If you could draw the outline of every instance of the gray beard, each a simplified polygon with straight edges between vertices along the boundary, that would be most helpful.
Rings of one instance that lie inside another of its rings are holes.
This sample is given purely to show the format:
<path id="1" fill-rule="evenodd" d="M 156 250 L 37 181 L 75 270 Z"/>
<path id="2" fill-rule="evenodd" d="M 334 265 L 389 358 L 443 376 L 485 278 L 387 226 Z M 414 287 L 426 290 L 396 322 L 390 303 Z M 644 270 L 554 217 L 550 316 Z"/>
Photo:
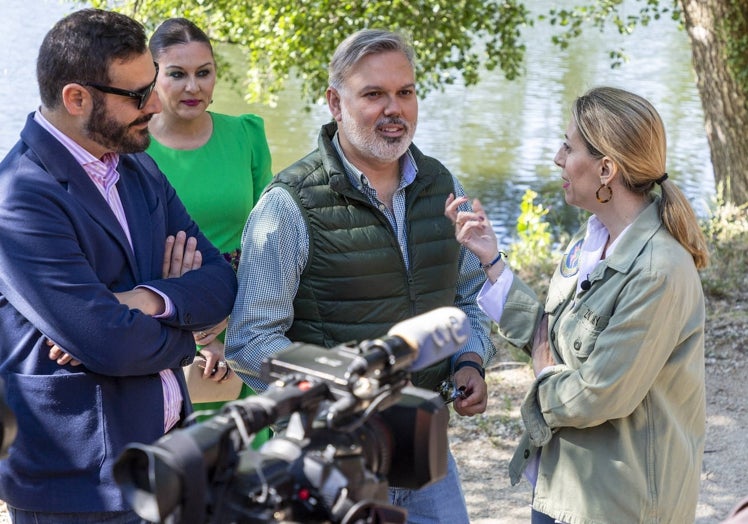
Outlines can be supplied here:
<path id="1" fill-rule="evenodd" d="M 355 122 L 345 110 L 343 110 L 340 126 L 349 142 L 359 151 L 384 163 L 397 161 L 408 149 L 415 133 L 415 123 L 411 125 L 400 119 L 390 119 L 390 121 L 405 125 L 406 132 L 403 136 L 395 138 L 382 137 L 376 134 L 376 130 L 363 129 L 355 124 Z M 383 124 L 381 120 L 377 122 L 377 127 Z"/>

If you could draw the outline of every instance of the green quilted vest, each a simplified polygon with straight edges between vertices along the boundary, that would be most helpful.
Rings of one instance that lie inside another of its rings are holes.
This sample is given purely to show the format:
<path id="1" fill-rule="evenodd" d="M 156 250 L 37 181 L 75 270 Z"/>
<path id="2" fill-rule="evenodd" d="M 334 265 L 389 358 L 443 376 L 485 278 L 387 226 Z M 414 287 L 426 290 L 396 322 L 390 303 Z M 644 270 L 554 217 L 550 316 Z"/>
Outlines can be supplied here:
<path id="1" fill-rule="evenodd" d="M 410 147 L 418 169 L 416 180 L 406 188 L 408 243 L 411 270 L 406 269 L 396 237 L 386 217 L 350 184 L 331 142 L 335 129 L 335 123 L 323 126 L 319 141 L 319 149 L 277 175 L 270 187 L 283 186 L 298 203 L 306 221 L 310 237 L 309 258 L 294 301 L 294 323 L 286 335 L 290 340 L 331 347 L 341 343 L 383 337 L 395 323 L 438 307 L 454 305 L 458 267 L 459 246 L 454 237 L 453 226 L 443 213 L 445 200 L 454 187 L 452 176 L 441 163 L 422 154 L 414 145 Z M 412 375 L 413 383 L 433 390 L 449 373 L 449 362 L 445 362 Z"/>

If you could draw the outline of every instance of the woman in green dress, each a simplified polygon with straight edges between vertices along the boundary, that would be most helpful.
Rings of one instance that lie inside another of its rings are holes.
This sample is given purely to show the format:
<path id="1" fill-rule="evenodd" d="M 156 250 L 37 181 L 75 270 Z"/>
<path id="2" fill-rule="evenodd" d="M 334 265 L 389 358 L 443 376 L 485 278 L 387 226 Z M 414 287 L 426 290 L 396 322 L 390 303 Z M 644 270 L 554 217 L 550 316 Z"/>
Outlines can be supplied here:
<path id="1" fill-rule="evenodd" d="M 262 118 L 252 114 L 233 116 L 208 111 L 216 81 L 216 64 L 211 43 L 206 33 L 184 17 L 165 20 L 156 30 L 149 41 L 150 50 L 159 67 L 156 89 L 164 110 L 153 117 L 149 125 L 152 140 L 147 152 L 157 163 L 174 187 L 190 214 L 213 243 L 235 267 L 238 263 L 241 234 L 248 215 L 272 176 L 271 159 Z M 206 360 L 204 379 L 218 382 L 229 379 L 232 372 L 225 363 L 223 339 L 225 322 L 212 329 L 194 333 L 198 351 Z M 218 409 L 223 402 L 193 403 L 197 411 Z M 254 393 L 245 383 L 238 397 L 242 398 Z"/>

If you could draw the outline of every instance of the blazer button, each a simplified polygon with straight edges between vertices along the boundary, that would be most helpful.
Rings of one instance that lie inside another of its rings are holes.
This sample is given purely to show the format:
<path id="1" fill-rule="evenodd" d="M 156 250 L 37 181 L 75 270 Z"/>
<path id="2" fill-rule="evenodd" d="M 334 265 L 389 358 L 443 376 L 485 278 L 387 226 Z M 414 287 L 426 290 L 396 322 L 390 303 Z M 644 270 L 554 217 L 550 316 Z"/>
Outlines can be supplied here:
<path id="1" fill-rule="evenodd" d="M 191 313 L 186 313 L 184 319 L 185 323 L 189 325 L 190 324 L 192 323 L 192 318 Z"/>
<path id="2" fill-rule="evenodd" d="M 574 345 L 575 350 L 580 350 L 582 345 L 580 340 L 576 339 L 574 343 L 573 345 Z"/>
<path id="3" fill-rule="evenodd" d="M 189 365 L 191 362 L 191 357 L 184 357 L 181 361 L 181 362 L 180 366 L 183 367 Z"/>
<path id="4" fill-rule="evenodd" d="M 524 452 L 524 457 L 525 459 L 529 458 L 530 454 L 530 450 L 529 449 L 525 449 Z"/>

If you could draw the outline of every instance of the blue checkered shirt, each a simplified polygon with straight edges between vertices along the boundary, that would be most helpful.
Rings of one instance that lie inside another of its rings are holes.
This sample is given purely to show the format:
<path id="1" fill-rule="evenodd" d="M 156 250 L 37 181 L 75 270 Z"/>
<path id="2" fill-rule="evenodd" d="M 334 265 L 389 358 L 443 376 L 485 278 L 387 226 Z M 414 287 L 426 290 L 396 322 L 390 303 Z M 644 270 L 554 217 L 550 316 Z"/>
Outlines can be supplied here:
<path id="1" fill-rule="evenodd" d="M 238 269 L 239 288 L 234 308 L 230 318 L 225 341 L 226 356 L 232 367 L 247 384 L 257 391 L 264 391 L 268 385 L 260 379 L 261 362 L 267 357 L 291 344 L 285 334 L 291 326 L 294 316 L 293 301 L 298 289 L 301 274 L 306 266 L 309 252 L 309 237 L 302 214 L 296 203 L 287 191 L 281 188 L 273 188 L 262 196 L 249 216 L 242 238 L 242 254 Z M 477 306 L 476 297 L 486 278 L 479 261 L 470 251 L 462 247 L 459 258 L 459 272 L 454 305 L 464 311 L 471 323 L 472 337 L 453 358 L 467 352 L 474 352 L 481 356 L 485 367 L 496 352 L 489 338 L 491 321 Z M 386 216 L 396 233 L 406 266 L 409 266 L 407 241 L 405 188 L 417 177 L 417 167 L 409 150 L 401 159 L 401 180 L 392 200 L 392 210 L 377 198 L 376 190 L 370 185 L 366 176 L 346 159 L 339 144 L 336 133 L 333 143 L 347 175 L 354 186 L 360 191 Z M 454 176 L 455 196 L 464 196 L 464 189 Z"/>

